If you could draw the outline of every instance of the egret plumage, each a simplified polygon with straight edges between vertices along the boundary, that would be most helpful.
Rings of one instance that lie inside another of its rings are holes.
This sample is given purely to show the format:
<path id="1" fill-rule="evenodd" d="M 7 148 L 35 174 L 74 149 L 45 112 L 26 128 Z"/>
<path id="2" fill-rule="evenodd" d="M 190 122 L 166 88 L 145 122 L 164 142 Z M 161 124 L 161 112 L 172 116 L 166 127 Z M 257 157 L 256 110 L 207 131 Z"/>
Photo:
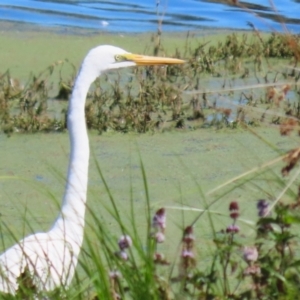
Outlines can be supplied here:
<path id="1" fill-rule="evenodd" d="M 18 289 L 18 279 L 24 271 L 28 272 L 37 291 L 50 291 L 61 286 L 68 287 L 74 275 L 83 240 L 87 194 L 89 154 L 89 143 L 85 118 L 85 104 L 88 91 L 94 80 L 107 70 L 128 67 L 138 65 L 156 65 L 179 64 L 185 61 L 173 58 L 155 57 L 133 54 L 117 47 L 105 45 L 91 49 L 84 59 L 75 81 L 68 109 L 68 128 L 70 140 L 70 156 L 65 191 L 60 213 L 50 230 L 46 232 L 33 234 L 23 239 L 0 255 L 0 292 L 15 294 Z"/>

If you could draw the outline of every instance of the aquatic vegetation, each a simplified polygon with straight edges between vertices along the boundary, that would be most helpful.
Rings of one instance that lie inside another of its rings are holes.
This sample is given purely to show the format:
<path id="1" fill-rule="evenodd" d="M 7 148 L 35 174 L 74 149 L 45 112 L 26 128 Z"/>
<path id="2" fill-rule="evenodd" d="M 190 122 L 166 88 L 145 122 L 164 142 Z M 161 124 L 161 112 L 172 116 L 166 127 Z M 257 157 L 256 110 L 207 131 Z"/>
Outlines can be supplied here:
<path id="1" fill-rule="evenodd" d="M 130 77 L 120 74 L 116 78 L 108 75 L 103 79 L 96 81 L 94 87 L 89 94 L 86 106 L 86 119 L 88 128 L 96 130 L 100 133 L 109 130 L 125 132 L 133 131 L 141 133 L 149 131 L 162 131 L 174 128 L 193 129 L 210 126 L 234 128 L 242 122 L 258 125 L 262 122 L 281 124 L 299 116 L 299 73 L 297 66 L 300 40 L 298 36 L 273 33 L 265 36 L 253 29 L 253 33 L 230 33 L 223 42 L 212 45 L 208 42 L 193 43 L 193 34 L 187 34 L 183 49 L 174 49 L 175 53 L 166 53 L 172 56 L 186 59 L 187 63 L 182 66 L 157 67 L 144 70 L 134 69 Z M 32 75 L 24 86 L 16 79 L 11 77 L 8 71 L 0 77 L 0 97 L 1 113 L 0 118 L 2 131 L 8 134 L 15 132 L 61 131 L 66 128 L 65 116 L 66 112 L 64 106 L 57 113 L 49 112 L 48 105 L 51 101 L 61 102 L 68 100 L 77 69 L 67 61 L 60 61 L 51 65 L 38 75 Z M 153 39 L 153 54 L 166 55 L 159 31 Z M 63 78 L 61 70 L 66 63 L 73 68 L 72 78 Z M 60 72 L 60 76 L 56 86 L 50 81 L 54 70 Z M 276 63 L 279 67 L 273 66 L 276 58 Z M 56 90 L 56 97 L 51 96 Z"/>
<path id="2" fill-rule="evenodd" d="M 10 134 L 14 132 L 24 132 L 53 131 L 62 130 L 65 128 L 64 121 L 53 118 L 47 114 L 47 105 L 49 89 L 47 80 L 52 73 L 55 66 L 49 66 L 45 71 L 36 76 L 32 75 L 25 86 L 20 85 L 19 81 L 11 77 L 9 71 L 2 75 L 0 79 L 1 90 L 0 93 L 1 117 L 0 122 L 2 126 L 2 130 L 7 134 Z"/>

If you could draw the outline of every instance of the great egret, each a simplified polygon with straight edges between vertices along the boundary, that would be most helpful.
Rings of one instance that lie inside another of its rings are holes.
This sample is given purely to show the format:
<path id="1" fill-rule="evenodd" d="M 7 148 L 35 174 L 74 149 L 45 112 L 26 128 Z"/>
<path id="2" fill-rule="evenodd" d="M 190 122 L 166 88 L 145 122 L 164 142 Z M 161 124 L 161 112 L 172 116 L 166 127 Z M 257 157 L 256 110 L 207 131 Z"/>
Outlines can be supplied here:
<path id="1" fill-rule="evenodd" d="M 162 57 L 155 57 L 133 54 L 114 46 L 105 45 L 96 47 L 89 51 L 82 64 L 76 79 L 69 105 L 68 114 L 68 126 L 71 150 L 65 192 L 60 214 L 50 230 L 44 233 L 36 233 L 25 238 L 4 252 L 0 257 L 0 292 L 15 294 L 18 288 L 18 279 L 25 270 L 30 273 L 35 288 L 39 291 L 50 291 L 60 286 L 68 287 L 74 274 L 83 239 L 85 213 L 88 178 L 89 144 L 85 118 L 85 101 L 90 86 L 97 77 L 107 70 L 140 65 L 151 65 L 182 64 L 184 60 Z"/>

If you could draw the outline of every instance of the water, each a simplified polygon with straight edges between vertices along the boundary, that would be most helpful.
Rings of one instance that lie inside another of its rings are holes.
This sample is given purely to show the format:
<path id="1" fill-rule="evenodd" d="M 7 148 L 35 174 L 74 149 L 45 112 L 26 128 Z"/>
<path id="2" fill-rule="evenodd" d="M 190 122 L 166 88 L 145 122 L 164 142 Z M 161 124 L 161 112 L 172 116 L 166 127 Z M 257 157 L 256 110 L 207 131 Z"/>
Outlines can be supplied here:
<path id="1" fill-rule="evenodd" d="M 244 8 L 226 4 L 214 3 L 209 0 L 126 0 L 109 0 L 103 1 L 95 0 L 0 0 L 0 20 L 14 21 L 37 24 L 45 26 L 66 26 L 96 29 L 112 32 L 142 32 L 153 31 L 157 30 L 158 11 L 163 17 L 163 31 L 175 31 L 196 30 L 205 27 L 213 27 L 243 29 L 249 29 L 249 22 L 260 30 L 268 31 L 273 30 L 282 31 L 283 27 L 280 22 L 284 21 L 288 29 L 294 33 L 300 33 L 300 0 L 273 0 L 277 12 L 272 7 L 270 0 L 251 0 L 251 2 L 241 2 Z"/>

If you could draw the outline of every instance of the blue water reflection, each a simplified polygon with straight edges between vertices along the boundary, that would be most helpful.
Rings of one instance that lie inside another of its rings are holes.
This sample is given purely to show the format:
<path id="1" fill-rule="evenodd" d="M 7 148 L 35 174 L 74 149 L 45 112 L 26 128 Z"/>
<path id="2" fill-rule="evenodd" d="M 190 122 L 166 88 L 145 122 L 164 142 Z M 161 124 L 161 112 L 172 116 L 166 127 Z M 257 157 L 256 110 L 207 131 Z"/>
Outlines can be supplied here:
<path id="1" fill-rule="evenodd" d="M 204 26 L 240 29 L 249 29 L 248 22 L 253 23 L 255 27 L 261 30 L 283 30 L 282 21 L 286 24 L 289 30 L 295 33 L 300 33 L 300 3 L 292 0 L 274 0 L 275 8 L 270 5 L 270 1 L 266 0 L 246 2 L 239 2 L 243 7 L 220 3 L 221 1 L 197 0 L 176 0 L 160 1 L 156 0 L 104 1 L 69 0 L 60 1 L 50 0 L 0 0 L 0 19 L 5 20 L 39 24 L 47 26 L 67 26 L 98 29 L 115 32 L 143 32 L 156 30 L 158 17 L 157 11 L 163 15 L 163 31 L 196 30 Z"/>

